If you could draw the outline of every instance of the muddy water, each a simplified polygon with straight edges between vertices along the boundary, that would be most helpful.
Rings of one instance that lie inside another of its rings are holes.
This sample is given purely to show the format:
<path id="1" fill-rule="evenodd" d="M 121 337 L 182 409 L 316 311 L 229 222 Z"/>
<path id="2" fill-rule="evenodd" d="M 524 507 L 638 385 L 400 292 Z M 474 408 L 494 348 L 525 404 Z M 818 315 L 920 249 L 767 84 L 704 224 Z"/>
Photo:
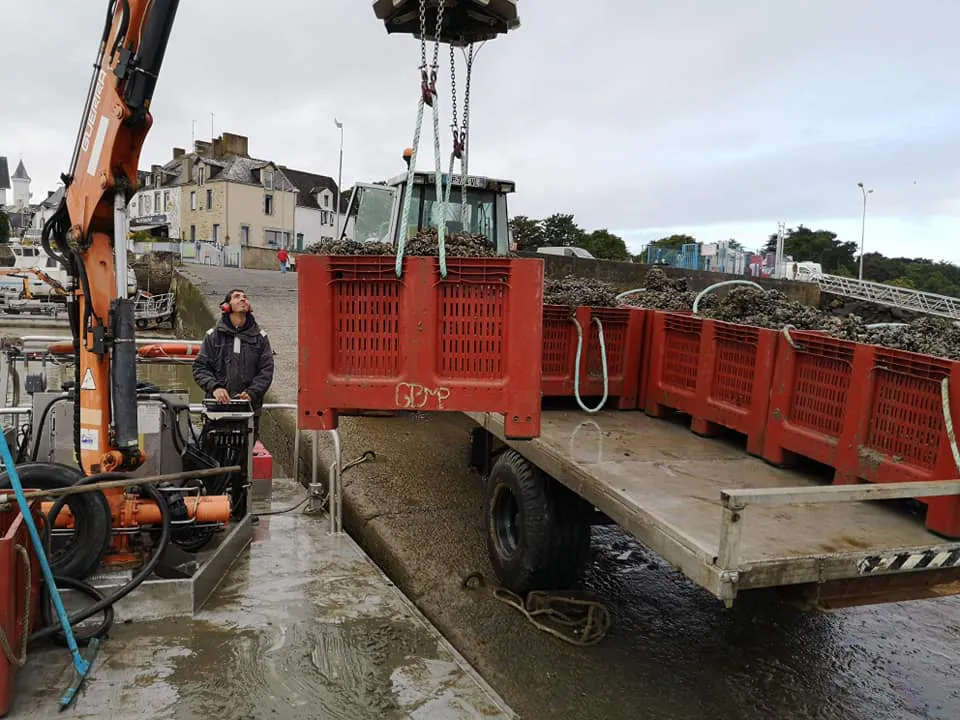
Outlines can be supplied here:
<path id="1" fill-rule="evenodd" d="M 611 661 L 627 662 L 642 685 L 657 677 L 657 709 L 650 718 L 718 718 L 824 720 L 928 719 L 951 720 L 960 717 L 960 602 L 955 598 L 849 609 L 828 615 L 803 613 L 767 592 L 743 595 L 729 611 L 618 529 L 600 527 L 594 531 L 595 560 L 584 583 L 612 606 L 617 624 L 601 654 Z"/>

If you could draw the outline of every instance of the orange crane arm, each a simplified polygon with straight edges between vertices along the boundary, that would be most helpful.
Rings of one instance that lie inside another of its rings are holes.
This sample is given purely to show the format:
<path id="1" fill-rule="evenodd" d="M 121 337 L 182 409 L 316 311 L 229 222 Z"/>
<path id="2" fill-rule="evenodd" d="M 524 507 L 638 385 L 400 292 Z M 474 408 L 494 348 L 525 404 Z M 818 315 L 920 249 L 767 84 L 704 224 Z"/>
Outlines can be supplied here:
<path id="1" fill-rule="evenodd" d="M 136 356 L 133 300 L 127 297 L 127 202 L 137 188 L 140 153 L 153 121 L 150 105 L 179 0 L 109 0 L 100 44 L 69 172 L 63 178 L 66 189 L 62 203 L 43 229 L 43 248 L 69 270 L 73 283 L 70 315 L 76 353 L 75 443 L 83 470 L 89 474 L 110 471 L 133 471 L 146 459 L 139 445 L 136 390 Z"/>

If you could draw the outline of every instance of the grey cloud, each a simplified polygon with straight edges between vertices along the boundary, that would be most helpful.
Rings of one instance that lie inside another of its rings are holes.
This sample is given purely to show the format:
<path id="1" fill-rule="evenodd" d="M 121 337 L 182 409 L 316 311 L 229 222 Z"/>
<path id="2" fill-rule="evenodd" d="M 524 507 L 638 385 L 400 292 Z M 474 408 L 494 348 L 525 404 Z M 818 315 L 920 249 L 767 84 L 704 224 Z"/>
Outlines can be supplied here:
<path id="1" fill-rule="evenodd" d="M 643 227 L 751 220 L 778 216 L 815 218 L 850 214 L 859 178 L 876 187 L 877 210 L 912 218 L 935 212 L 960 213 L 955 200 L 960 180 L 956 155 L 958 108 L 952 92 L 959 53 L 953 36 L 960 16 L 960 4 L 947 0 L 910 4 L 894 0 L 705 3 L 701 0 L 574 3 L 521 1 L 521 29 L 482 47 L 477 57 L 472 97 L 471 171 L 517 180 L 513 211 L 537 216 L 572 211 L 586 227 Z M 172 146 L 189 146 L 193 119 L 200 139 L 209 138 L 211 110 L 217 130 L 248 134 L 252 154 L 311 171 L 335 174 L 339 139 L 332 117 L 345 121 L 344 183 L 388 177 L 402 170 L 400 151 L 412 141 L 417 99 L 419 44 L 414 38 L 388 36 L 366 0 L 273 0 L 205 0 L 181 3 L 153 106 L 155 123 L 142 152 L 142 166 L 167 160 Z M 0 65 L 15 68 L 20 83 L 7 83 L 6 103 L 0 111 L 0 154 L 23 155 L 38 195 L 52 188 L 69 161 L 107 0 L 6 0 L 0 40 Z M 444 169 L 450 146 L 448 49 L 440 48 L 441 134 Z M 432 120 L 426 115 L 420 168 L 432 167 Z"/>

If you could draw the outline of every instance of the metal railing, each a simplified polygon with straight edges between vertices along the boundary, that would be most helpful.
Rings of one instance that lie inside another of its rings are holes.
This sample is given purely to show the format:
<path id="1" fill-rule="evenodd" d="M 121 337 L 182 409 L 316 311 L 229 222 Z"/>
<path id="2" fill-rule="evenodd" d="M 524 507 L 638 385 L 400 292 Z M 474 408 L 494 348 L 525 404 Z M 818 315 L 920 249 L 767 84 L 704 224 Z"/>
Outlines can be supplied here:
<path id="1" fill-rule="evenodd" d="M 821 291 L 878 304 L 939 316 L 960 321 L 960 299 L 934 293 L 918 291 L 918 290 L 840 276 L 825 274 L 818 274 L 813 279 Z"/>
<path id="2" fill-rule="evenodd" d="M 721 490 L 722 520 L 717 557 L 717 567 L 729 575 L 728 581 L 735 583 L 736 574 L 740 567 L 740 548 L 745 511 L 748 506 L 764 506 L 856 502 L 960 495 L 960 480 L 943 480 L 893 483 L 746 489 Z M 946 547 L 960 547 L 956 542 Z"/>

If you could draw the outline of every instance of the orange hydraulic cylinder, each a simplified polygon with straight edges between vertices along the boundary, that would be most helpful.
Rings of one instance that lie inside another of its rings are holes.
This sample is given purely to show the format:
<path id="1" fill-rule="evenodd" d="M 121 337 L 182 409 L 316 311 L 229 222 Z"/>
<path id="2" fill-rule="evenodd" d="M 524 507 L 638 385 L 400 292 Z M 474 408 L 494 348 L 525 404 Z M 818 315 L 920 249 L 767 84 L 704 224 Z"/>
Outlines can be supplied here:
<path id="1" fill-rule="evenodd" d="M 126 528 L 160 524 L 162 520 L 160 509 L 154 501 L 135 498 L 126 498 L 115 508 L 113 528 Z M 215 496 L 189 497 L 184 498 L 188 518 L 194 519 L 199 523 L 225 523 L 229 521 L 231 510 L 229 496 Z M 67 505 L 58 514 L 55 525 L 58 528 L 73 528 L 74 518 Z M 45 516 L 52 508 L 53 502 L 44 502 L 41 507 Z"/>

